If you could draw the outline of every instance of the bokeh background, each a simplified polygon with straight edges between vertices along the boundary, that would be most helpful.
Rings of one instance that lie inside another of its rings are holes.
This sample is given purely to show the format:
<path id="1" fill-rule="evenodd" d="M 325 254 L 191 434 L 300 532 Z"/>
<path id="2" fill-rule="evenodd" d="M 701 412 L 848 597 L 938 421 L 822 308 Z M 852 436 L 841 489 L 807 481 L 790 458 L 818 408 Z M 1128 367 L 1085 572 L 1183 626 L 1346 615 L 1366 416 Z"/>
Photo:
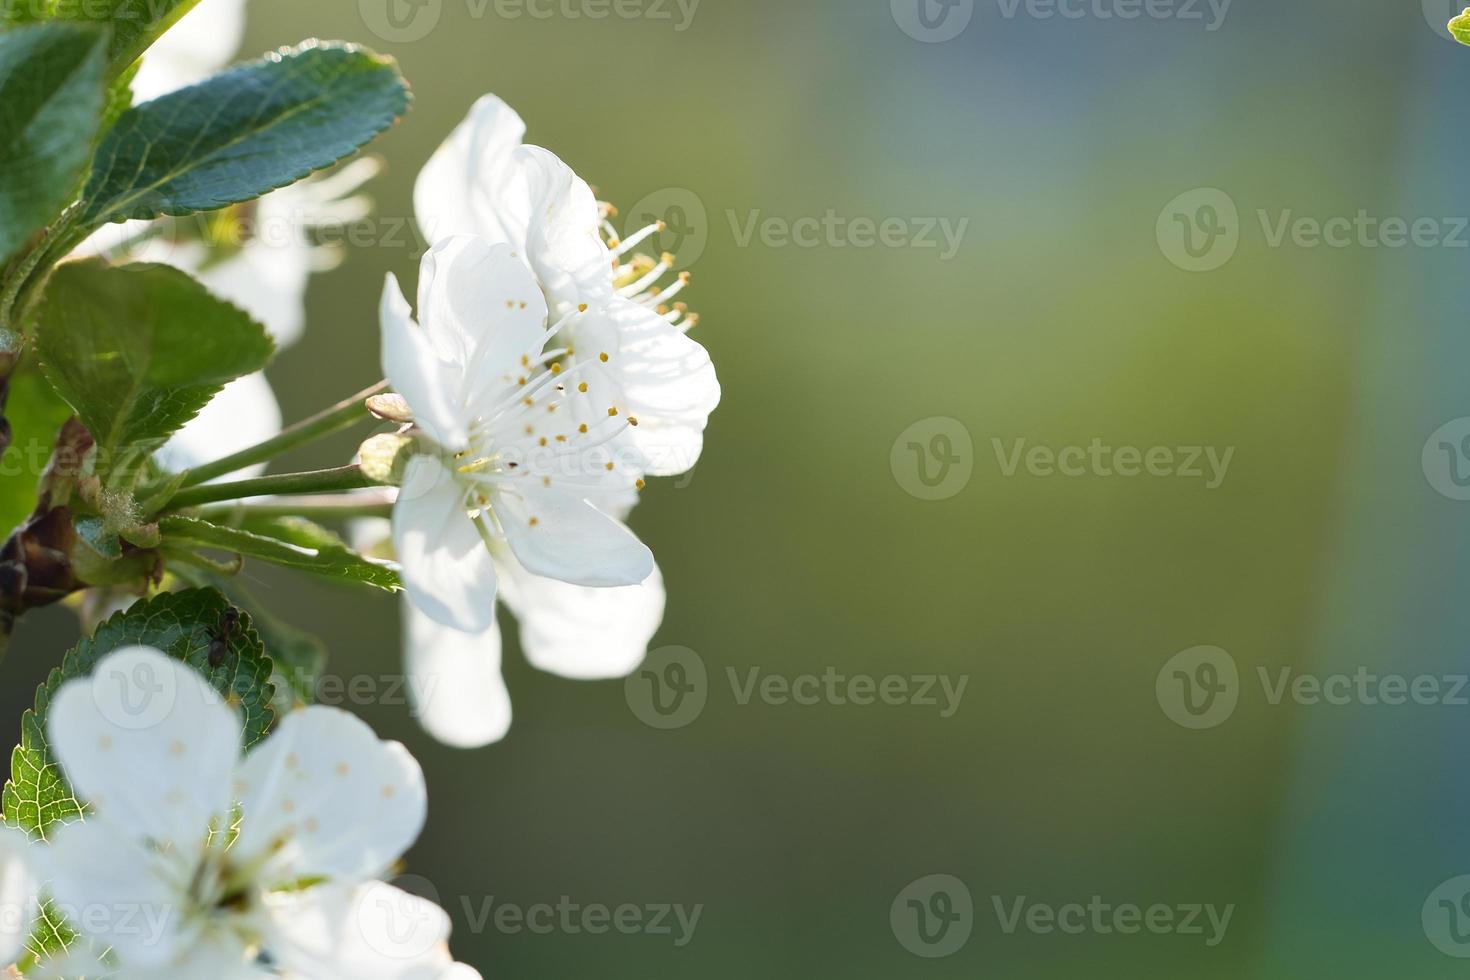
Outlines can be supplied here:
<path id="1" fill-rule="evenodd" d="M 1220 23 L 1205 2 L 1167 16 L 1099 17 L 1129 2 L 1075 3 L 1076 20 L 1005 0 L 976 0 L 964 32 L 942 43 L 910 37 L 902 0 L 702 0 L 688 24 L 673 0 L 645 0 L 643 17 L 570 18 L 583 0 L 559 0 L 545 20 L 492 1 L 442 0 L 422 38 L 383 37 L 383 2 L 251 0 L 249 53 L 312 36 L 357 40 L 397 57 L 417 92 L 413 113 L 375 147 L 389 168 L 371 187 L 383 219 L 408 218 L 416 170 L 480 94 L 495 91 L 520 109 L 533 141 L 552 148 L 618 204 L 682 188 L 704 209 L 691 217 L 695 307 L 726 392 L 693 478 L 654 484 L 633 521 L 665 569 L 671 604 L 656 644 L 696 650 L 710 676 L 706 709 L 686 728 L 655 731 L 630 711 L 622 683 L 574 683 L 530 670 L 510 641 L 505 664 L 517 719 L 503 744 L 466 754 L 434 745 L 387 690 L 400 665 L 396 604 L 252 567 L 252 582 L 284 616 L 328 639 L 336 675 L 375 678 L 383 695 L 355 709 L 422 760 L 431 786 L 431 823 L 406 868 L 456 916 L 455 952 L 491 977 L 1442 978 L 1466 969 L 1432 942 L 1439 884 L 1470 870 L 1470 705 L 1271 704 L 1256 673 L 1464 675 L 1470 507 L 1421 455 L 1431 432 L 1470 413 L 1470 234 L 1454 230 L 1469 213 L 1470 53 L 1433 29 L 1454 11 L 1440 0 L 1235 0 Z M 413 280 L 418 253 L 384 221 L 384 236 L 311 285 L 309 334 L 270 370 L 288 418 L 298 418 L 378 378 L 375 300 L 385 271 Z M 1095 437 L 1110 445 L 1235 447 L 1225 480 L 1005 475 L 992 442 L 1087 446 Z M 846 674 L 968 677 L 961 708 L 738 703 L 726 673 L 819 674 L 830 666 Z M 1227 936 L 1005 933 L 992 904 L 1086 902 L 1235 905 Z M 537 935 L 473 926 L 486 900 L 524 906 L 567 897 L 578 904 L 703 904 L 692 942 L 656 935 Z M 750 219 L 824 217 L 969 220 L 961 248 L 783 246 L 740 238 Z M 915 957 L 890 927 L 890 905 L 910 882 L 937 873 L 962 880 L 976 907 L 969 942 L 941 960 Z M 1162 711 L 1155 680 L 1173 654 L 1204 644 L 1226 649 L 1239 668 L 1238 707 L 1222 724 L 1192 731 Z M 891 450 L 910 425 L 939 416 L 969 435 L 969 482 L 944 500 L 921 500 Z M 1166 205 L 1195 188 L 1218 188 L 1235 205 L 1236 252 L 1211 272 L 1182 271 Z M 1356 216 L 1436 219 L 1435 244 L 1273 245 L 1259 218 Z M 46 668 L 77 635 L 71 615 L 54 609 L 26 620 L 0 673 L 10 730 Z"/>

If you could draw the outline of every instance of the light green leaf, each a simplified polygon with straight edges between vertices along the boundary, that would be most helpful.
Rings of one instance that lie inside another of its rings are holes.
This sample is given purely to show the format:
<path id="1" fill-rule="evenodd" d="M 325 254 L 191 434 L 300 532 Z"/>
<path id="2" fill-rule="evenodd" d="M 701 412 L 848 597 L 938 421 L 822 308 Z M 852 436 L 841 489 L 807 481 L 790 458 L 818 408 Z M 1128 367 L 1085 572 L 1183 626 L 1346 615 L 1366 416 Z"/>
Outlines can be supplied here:
<path id="1" fill-rule="evenodd" d="M 0 535 L 6 535 L 31 515 L 37 505 L 38 482 L 55 446 L 57 433 L 71 413 L 70 407 L 56 394 L 37 369 L 26 367 L 13 374 L 8 383 L 9 391 L 4 411 L 11 428 L 11 442 L 0 457 Z"/>
<path id="2" fill-rule="evenodd" d="M 60 24 L 41 24 L 0 33 L 0 265 L 17 252 L 30 236 L 59 215 L 77 192 L 99 126 L 104 103 L 103 58 L 105 35 L 95 30 Z"/>
<path id="3" fill-rule="evenodd" d="M 396 571 L 386 563 L 367 559 L 353 551 L 335 534 L 310 522 L 294 518 L 286 518 L 254 524 L 250 530 L 219 525 L 195 518 L 172 516 L 159 521 L 165 541 L 228 552 L 338 580 L 370 585 L 391 592 L 400 591 L 401 584 Z"/>
<path id="4" fill-rule="evenodd" d="M 1448 28 L 1454 38 L 1461 43 L 1470 45 L 1470 8 L 1466 8 L 1463 12 L 1452 19 L 1448 24 Z"/>
<path id="5" fill-rule="evenodd" d="M 107 62 L 110 74 L 115 76 L 123 72 L 156 40 L 196 4 L 199 0 L 11 0 L 3 6 L 9 9 L 9 19 L 13 22 L 32 21 L 41 19 L 112 27 L 112 37 L 107 50 Z"/>
<path id="6" fill-rule="evenodd" d="M 114 465 L 120 450 L 151 451 L 201 410 L 226 382 L 265 367 L 274 347 L 262 328 L 241 311 L 214 296 L 186 274 L 169 266 L 142 264 L 113 267 L 99 261 L 64 263 L 53 275 L 39 313 L 37 338 L 46 377 L 77 413 L 97 441 L 100 469 Z"/>
<path id="7" fill-rule="evenodd" d="M 223 73 L 201 83 L 125 111 L 99 147 L 82 219 L 88 226 L 110 220 L 191 214 L 250 200 L 339 162 L 393 124 L 408 109 L 408 88 L 392 60 L 353 46 L 311 43 Z"/>
<path id="8" fill-rule="evenodd" d="M 100 625 L 93 636 L 75 645 L 36 693 L 34 707 L 22 716 L 20 745 L 12 752 L 11 776 L 2 793 L 5 825 L 26 831 L 33 839 L 47 839 L 56 824 L 74 821 L 85 813 L 85 801 L 79 800 L 67 784 L 48 748 L 45 726 L 49 705 L 65 681 L 89 675 L 103 655 L 129 645 L 149 645 L 192 666 L 242 714 L 242 744 L 248 747 L 263 738 L 273 721 L 271 677 L 273 666 L 246 614 L 242 614 L 238 625 L 229 635 L 226 649 L 217 667 L 209 665 L 211 640 L 230 602 L 215 589 L 195 589 L 142 600 Z M 29 944 L 35 956 L 59 953 L 76 935 L 53 909 L 47 909 L 33 932 Z"/>

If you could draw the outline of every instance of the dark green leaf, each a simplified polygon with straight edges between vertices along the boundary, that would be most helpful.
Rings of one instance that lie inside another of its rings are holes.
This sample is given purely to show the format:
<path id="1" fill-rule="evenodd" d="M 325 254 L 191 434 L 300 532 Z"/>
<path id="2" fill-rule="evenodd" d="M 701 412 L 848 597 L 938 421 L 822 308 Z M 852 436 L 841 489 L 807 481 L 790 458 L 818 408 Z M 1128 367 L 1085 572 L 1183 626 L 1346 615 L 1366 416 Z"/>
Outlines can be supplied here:
<path id="1" fill-rule="evenodd" d="M 251 530 L 223 526 L 194 518 L 173 516 L 159 522 L 165 541 L 228 552 L 335 579 L 369 585 L 392 592 L 400 591 L 401 585 L 397 572 L 388 564 L 367 559 L 353 551 L 338 537 L 320 526 L 295 518 L 285 518 L 253 525 Z"/>
<path id="2" fill-rule="evenodd" d="M 14 254 L 33 233 L 58 216 L 77 192 L 100 122 L 104 103 L 103 58 L 105 35 L 95 30 L 60 24 L 41 24 L 0 33 L 0 265 Z"/>
<path id="3" fill-rule="evenodd" d="M 38 342 L 46 377 L 70 404 L 97 441 L 100 469 L 113 465 L 120 449 L 150 451 L 198 413 L 226 382 L 265 367 L 274 347 L 262 328 L 241 311 L 216 297 L 182 271 L 167 266 L 142 264 L 113 267 L 99 261 L 64 263 L 52 277 L 38 318 Z"/>
<path id="4" fill-rule="evenodd" d="M 408 89 L 393 61 L 352 46 L 309 44 L 220 74 L 202 83 L 133 108 L 122 114 L 99 148 L 94 172 L 84 195 L 87 203 L 82 220 L 89 225 L 123 218 L 149 218 L 214 210 L 257 197 L 340 161 L 389 127 L 408 107 Z"/>

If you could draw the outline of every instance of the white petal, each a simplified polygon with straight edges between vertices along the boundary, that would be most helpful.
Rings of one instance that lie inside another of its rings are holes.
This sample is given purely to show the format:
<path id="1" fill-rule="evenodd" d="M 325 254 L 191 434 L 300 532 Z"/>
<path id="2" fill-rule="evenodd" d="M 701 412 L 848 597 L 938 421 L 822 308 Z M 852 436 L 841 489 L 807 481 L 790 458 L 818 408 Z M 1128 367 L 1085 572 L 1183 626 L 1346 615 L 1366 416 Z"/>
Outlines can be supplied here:
<path id="1" fill-rule="evenodd" d="M 394 276 L 388 274 L 380 306 L 382 341 L 382 368 L 396 391 L 406 399 L 413 410 L 415 421 L 445 448 L 454 451 L 466 447 L 468 434 L 464 420 L 452 409 L 453 397 L 463 384 L 463 367 L 442 360 L 435 352 L 426 333 L 413 321 L 410 309 Z"/>
<path id="2" fill-rule="evenodd" d="M 55 831 L 44 863 L 48 889 L 66 920 L 101 945 L 114 948 L 122 962 L 132 968 L 157 967 L 179 958 L 194 938 L 183 917 L 182 896 L 192 870 L 185 854 L 201 855 L 203 842 L 165 854 L 136 839 L 129 826 L 104 817 L 64 825 Z"/>
<path id="3" fill-rule="evenodd" d="M 410 847 L 422 830 L 426 814 L 426 793 L 421 768 L 400 743 L 380 741 L 367 724 L 344 710 L 313 705 L 288 714 L 268 739 L 251 751 L 239 770 L 237 790 L 242 809 L 241 829 L 232 851 L 244 858 L 276 853 L 267 876 L 285 876 L 279 881 L 264 881 L 268 887 L 317 876 L 360 879 L 382 873 Z"/>
<path id="4" fill-rule="evenodd" d="M 35 846 L 19 831 L 6 828 L 0 830 L 0 963 L 13 963 L 19 955 L 30 932 L 37 905 L 37 870 L 32 856 Z"/>
<path id="5" fill-rule="evenodd" d="M 496 582 L 491 559 L 476 526 L 465 510 L 464 491 L 445 467 L 433 458 L 420 456 L 410 460 L 393 514 L 394 543 L 405 587 L 411 601 L 438 622 L 468 632 L 482 632 L 493 623 Z"/>
<path id="6" fill-rule="evenodd" d="M 204 0 L 183 17 L 150 48 L 130 86 L 137 102 L 148 101 L 182 87 L 202 81 L 225 66 L 241 45 L 245 24 L 245 0 Z"/>
<path id="7" fill-rule="evenodd" d="M 713 364 L 704 348 L 653 311 L 621 297 L 587 313 L 585 320 L 574 321 L 574 331 L 616 329 L 617 353 L 609 360 L 604 373 L 619 390 L 627 413 L 640 421 L 627 435 L 646 461 L 648 474 L 667 477 L 688 471 L 698 461 L 708 417 L 720 402 L 721 392 Z"/>
<path id="8" fill-rule="evenodd" d="M 423 327 L 441 358 L 464 366 L 467 386 L 459 394 L 458 408 L 464 409 L 471 398 L 485 393 L 496 402 L 526 369 L 522 365 L 522 356 L 538 356 L 545 343 L 547 311 L 544 296 L 526 265 L 512 255 L 509 245 L 489 245 L 482 239 L 457 235 L 438 244 L 424 256 L 421 264 L 419 303 Z"/>
<path id="9" fill-rule="evenodd" d="M 501 636 L 498 622 L 492 621 L 488 629 L 477 633 L 461 632 L 436 622 L 409 603 L 404 609 L 404 634 L 405 656 L 415 713 L 423 727 L 437 740 L 456 748 L 477 748 L 502 740 L 510 726 L 512 714 L 509 696 L 501 674 Z"/>
<path id="10" fill-rule="evenodd" d="M 278 895 L 269 900 L 267 911 L 271 925 L 267 948 L 271 956 L 292 976 L 323 980 L 440 980 L 453 965 L 446 946 L 451 924 L 446 913 L 432 902 L 379 881 L 353 886 L 323 885 L 299 893 Z"/>
<path id="11" fill-rule="evenodd" d="M 191 848 L 202 842 L 214 817 L 227 812 L 230 802 L 230 775 L 238 757 L 243 723 L 195 670 L 149 647 L 128 647 L 109 654 L 98 663 L 90 677 L 66 682 L 50 706 L 47 721 L 49 742 L 75 794 L 119 827 L 127 827 L 136 839 Z"/>
<path id="12" fill-rule="evenodd" d="M 579 498 L 552 490 L 527 490 L 524 496 L 498 493 L 493 498 L 493 509 L 512 551 L 528 572 L 574 584 L 598 587 L 637 585 L 652 575 L 654 564 L 652 554 L 626 527 Z"/>
<path id="13" fill-rule="evenodd" d="M 155 455 L 155 459 L 166 469 L 176 472 L 201 465 L 250 447 L 280 434 L 283 423 L 281 409 L 263 373 L 255 373 L 231 382 L 192 420 L 184 425 Z M 239 471 L 227 478 L 238 479 L 263 474 L 267 464 L 260 464 Z"/>
<path id="14" fill-rule="evenodd" d="M 601 236 L 601 212 L 591 188 L 554 154 L 540 147 L 528 146 L 518 149 L 512 157 L 527 201 L 525 244 L 526 258 L 562 315 L 578 303 L 592 303 L 612 295 L 612 256 Z"/>
<path id="15" fill-rule="evenodd" d="M 488 94 L 477 101 L 466 118 L 435 153 L 418 176 L 413 194 L 418 225 L 433 243 L 454 234 L 476 234 L 493 241 L 521 245 L 509 239 L 492 206 L 482 204 L 493 202 L 497 171 L 504 165 L 510 152 L 522 142 L 526 126 L 519 116 L 498 97 Z"/>
<path id="16" fill-rule="evenodd" d="M 303 333 L 306 319 L 305 300 L 311 269 L 310 249 L 306 242 L 293 240 L 285 243 L 251 239 L 237 253 L 221 261 L 202 265 L 193 275 L 215 296 L 233 303 L 265 327 L 280 349 L 295 343 Z"/>
<path id="17" fill-rule="evenodd" d="M 621 677 L 631 672 L 644 658 L 650 641 L 662 621 L 666 598 L 662 575 L 656 567 L 642 584 L 617 588 L 589 588 L 529 574 L 511 554 L 497 552 L 495 556 L 500 577 L 502 599 L 519 620 L 521 644 L 529 661 L 538 668 L 564 677 L 589 680 Z"/>

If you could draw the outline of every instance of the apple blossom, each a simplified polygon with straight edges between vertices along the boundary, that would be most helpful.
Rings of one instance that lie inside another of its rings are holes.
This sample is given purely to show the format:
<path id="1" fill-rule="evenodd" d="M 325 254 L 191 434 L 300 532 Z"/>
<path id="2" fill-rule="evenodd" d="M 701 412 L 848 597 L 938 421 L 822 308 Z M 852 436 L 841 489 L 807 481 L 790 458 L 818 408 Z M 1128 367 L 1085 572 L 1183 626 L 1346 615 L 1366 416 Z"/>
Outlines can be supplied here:
<path id="1" fill-rule="evenodd" d="M 127 647 L 103 657 L 91 677 L 66 682 L 50 705 L 47 722 L 50 744 L 73 791 L 91 807 L 85 819 L 54 829 L 42 863 L 56 906 L 89 941 L 74 958 L 108 950 L 109 975 L 128 980 L 291 977 L 437 980 L 454 965 L 447 951 L 448 917 L 436 906 L 377 880 L 418 837 L 426 816 L 423 773 L 401 744 L 379 741 L 363 722 L 338 708 L 308 707 L 285 716 L 271 736 L 241 756 L 241 719 L 193 669 L 149 647 Z"/>

